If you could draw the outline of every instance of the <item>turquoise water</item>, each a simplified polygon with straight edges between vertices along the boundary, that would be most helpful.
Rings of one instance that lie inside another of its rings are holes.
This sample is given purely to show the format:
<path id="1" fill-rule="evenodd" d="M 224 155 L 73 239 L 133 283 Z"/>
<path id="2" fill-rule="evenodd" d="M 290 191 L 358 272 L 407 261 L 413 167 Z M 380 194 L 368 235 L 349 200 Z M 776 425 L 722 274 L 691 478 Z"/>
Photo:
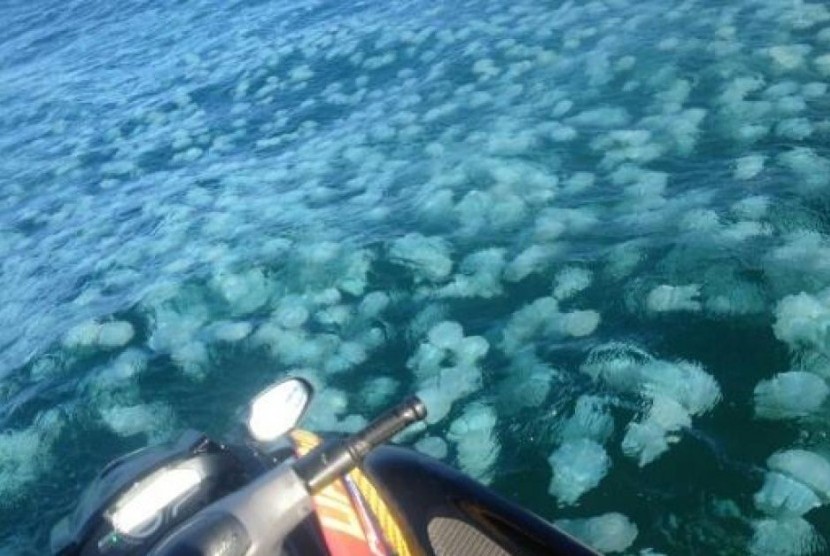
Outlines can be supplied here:
<path id="1" fill-rule="evenodd" d="M 552 521 L 559 520 L 599 548 L 637 553 L 825 554 L 830 533 L 830 450 L 826 379 L 830 378 L 830 148 L 830 10 L 820 3 L 774 0 L 721 3 L 700 1 L 488 2 L 154 2 L 12 1 L 0 5 L 0 423 L 0 544 L 8 554 L 43 554 L 51 525 L 70 508 L 85 483 L 111 458 L 195 427 L 220 435 L 231 429 L 246 401 L 263 386 L 290 373 L 309 377 L 319 392 L 307 425 L 317 430 L 351 431 L 408 392 L 419 392 L 428 403 L 432 422 L 400 440 L 448 461 Z"/>

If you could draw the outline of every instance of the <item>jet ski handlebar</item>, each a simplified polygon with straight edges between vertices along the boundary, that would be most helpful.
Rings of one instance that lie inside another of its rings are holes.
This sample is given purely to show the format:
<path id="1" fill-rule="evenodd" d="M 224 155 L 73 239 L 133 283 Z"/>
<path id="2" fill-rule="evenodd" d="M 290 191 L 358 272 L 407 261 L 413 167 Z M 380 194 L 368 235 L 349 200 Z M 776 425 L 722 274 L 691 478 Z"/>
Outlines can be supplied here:
<path id="1" fill-rule="evenodd" d="M 271 556 L 278 552 L 284 538 L 313 511 L 311 497 L 339 477 L 355 468 L 370 451 L 410 425 L 426 417 L 426 408 L 419 398 L 412 396 L 381 415 L 362 430 L 350 436 L 325 442 L 304 456 L 293 462 L 289 461 L 266 473 L 251 483 L 205 508 L 174 530 L 151 552 L 150 556 Z"/>
<path id="2" fill-rule="evenodd" d="M 304 481 L 307 489 L 312 494 L 317 493 L 338 477 L 350 471 L 374 448 L 386 442 L 403 429 L 425 418 L 427 408 L 417 396 L 412 396 L 388 410 L 368 425 L 361 431 L 350 436 L 325 442 L 305 456 L 296 461 L 293 467 L 298 476 Z"/>

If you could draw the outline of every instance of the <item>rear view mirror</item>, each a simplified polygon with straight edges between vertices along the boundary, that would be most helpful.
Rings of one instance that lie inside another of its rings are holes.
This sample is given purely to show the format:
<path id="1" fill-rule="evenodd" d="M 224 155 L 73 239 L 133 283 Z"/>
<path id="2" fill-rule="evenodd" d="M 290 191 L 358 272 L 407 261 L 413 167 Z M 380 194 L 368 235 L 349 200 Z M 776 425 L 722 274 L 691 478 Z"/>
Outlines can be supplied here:
<path id="1" fill-rule="evenodd" d="M 310 403 L 313 393 L 313 387 L 306 380 L 299 378 L 288 378 L 269 387 L 256 396 L 250 405 L 247 422 L 247 428 L 252 438 L 259 442 L 272 442 L 295 427 L 303 416 Z"/>

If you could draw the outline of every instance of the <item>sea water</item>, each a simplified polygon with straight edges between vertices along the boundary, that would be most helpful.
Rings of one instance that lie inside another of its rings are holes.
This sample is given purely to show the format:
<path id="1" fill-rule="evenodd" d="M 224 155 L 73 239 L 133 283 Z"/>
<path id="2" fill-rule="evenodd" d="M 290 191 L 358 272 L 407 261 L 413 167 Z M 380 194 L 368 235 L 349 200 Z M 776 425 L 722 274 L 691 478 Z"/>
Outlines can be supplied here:
<path id="1" fill-rule="evenodd" d="M 247 401 L 262 387 L 289 374 L 307 377 L 318 390 L 306 426 L 319 431 L 352 431 L 408 393 L 420 393 L 430 410 L 429 422 L 399 440 L 449 463 L 603 550 L 647 554 L 826 554 L 830 537 L 830 142 L 830 7 L 803 0 L 386 1 L 93 2 L 8 0 L 0 5 L 0 546 L 2 554 L 43 554 L 51 527 L 72 505 L 87 482 L 109 459 L 196 427 L 219 437 L 232 429 Z"/>

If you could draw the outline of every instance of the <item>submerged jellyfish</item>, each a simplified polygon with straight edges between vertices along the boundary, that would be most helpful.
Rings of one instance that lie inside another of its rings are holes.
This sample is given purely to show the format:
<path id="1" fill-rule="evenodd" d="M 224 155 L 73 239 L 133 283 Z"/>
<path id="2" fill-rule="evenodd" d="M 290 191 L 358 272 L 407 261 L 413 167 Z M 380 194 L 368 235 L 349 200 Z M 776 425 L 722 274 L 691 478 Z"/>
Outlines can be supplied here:
<path id="1" fill-rule="evenodd" d="M 822 499 L 824 503 L 830 502 L 830 460 L 816 452 L 800 449 L 792 449 L 773 454 L 767 461 L 768 467 L 772 470 L 777 471 L 794 479 L 813 489 Z"/>
<path id="2" fill-rule="evenodd" d="M 583 438 L 565 442 L 547 458 L 554 472 L 548 490 L 563 505 L 574 504 L 583 494 L 597 486 L 607 473 L 611 463 L 608 455 L 603 447 L 595 441 Z"/>
<path id="3" fill-rule="evenodd" d="M 756 416 L 769 419 L 782 419 L 804 417 L 818 410 L 823 404 L 830 392 L 830 388 L 822 378 L 812 373 L 801 371 L 792 371 L 780 373 L 771 379 L 759 382 L 754 391 Z"/>
<path id="4" fill-rule="evenodd" d="M 787 517 L 757 520 L 753 524 L 754 533 L 749 547 L 751 555 L 764 556 L 805 556 L 819 553 L 826 548 L 826 543 L 818 534 L 812 525 L 801 517 Z"/>
<path id="5" fill-rule="evenodd" d="M 756 508 L 768 515 L 779 517 L 797 517 L 821 505 L 821 501 L 815 493 L 809 487 L 798 481 L 776 472 L 768 472 L 761 490 L 755 494 L 754 500 Z"/>
<path id="6" fill-rule="evenodd" d="M 462 415 L 451 424 L 448 434 L 448 439 L 456 445 L 459 464 L 463 471 L 484 482 L 489 482 L 496 461 L 500 452 L 500 447 L 495 429 L 497 422 L 496 412 L 490 407 L 479 403 L 475 403 L 467 407 Z"/>
<path id="7" fill-rule="evenodd" d="M 646 302 L 648 310 L 655 313 L 688 311 L 692 312 L 701 311 L 702 305 L 699 300 L 700 292 L 700 286 L 696 284 L 681 286 L 672 286 L 664 284 L 656 287 L 648 294 Z"/>
<path id="8" fill-rule="evenodd" d="M 557 526 L 585 542 L 595 549 L 603 553 L 623 552 L 629 548 L 638 535 L 638 528 L 629 518 L 619 513 L 614 512 L 591 518 L 555 521 Z"/>
<path id="9" fill-rule="evenodd" d="M 614 422 L 602 399 L 596 396 L 584 395 L 577 400 L 572 417 L 565 421 L 559 431 L 559 436 L 565 441 L 586 438 L 602 444 L 613 434 Z"/>

